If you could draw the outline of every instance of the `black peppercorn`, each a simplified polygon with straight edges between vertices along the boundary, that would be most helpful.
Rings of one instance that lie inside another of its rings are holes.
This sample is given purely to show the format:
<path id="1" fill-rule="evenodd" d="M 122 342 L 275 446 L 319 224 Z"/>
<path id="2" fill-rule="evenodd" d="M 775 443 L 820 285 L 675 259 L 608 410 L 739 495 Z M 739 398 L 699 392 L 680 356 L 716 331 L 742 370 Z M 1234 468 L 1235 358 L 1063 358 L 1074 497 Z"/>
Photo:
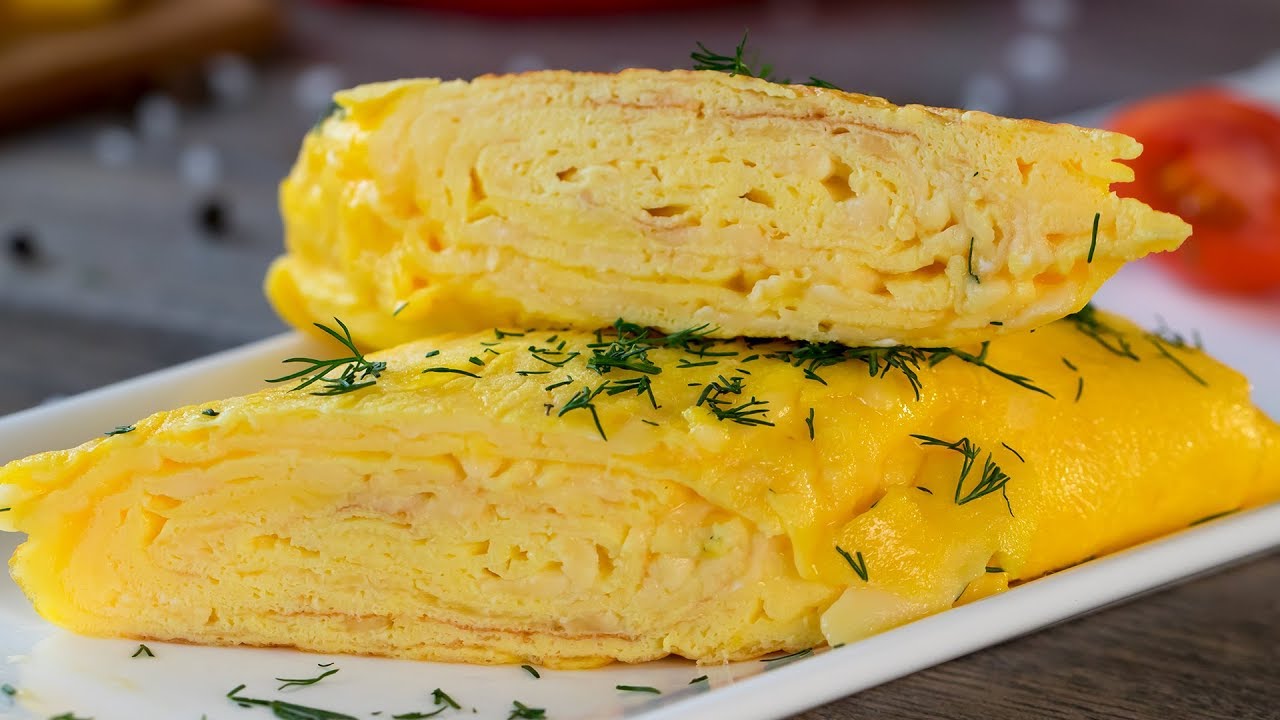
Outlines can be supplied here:
<path id="1" fill-rule="evenodd" d="M 20 228 L 9 232 L 5 244 L 9 257 L 15 262 L 21 264 L 31 264 L 38 260 L 39 254 L 34 232 L 27 228 Z"/>
<path id="2" fill-rule="evenodd" d="M 211 197 L 204 200 L 198 205 L 195 218 L 198 228 L 207 236 L 214 238 L 224 237 L 229 233 L 231 225 L 229 207 L 224 201 L 216 197 Z"/>

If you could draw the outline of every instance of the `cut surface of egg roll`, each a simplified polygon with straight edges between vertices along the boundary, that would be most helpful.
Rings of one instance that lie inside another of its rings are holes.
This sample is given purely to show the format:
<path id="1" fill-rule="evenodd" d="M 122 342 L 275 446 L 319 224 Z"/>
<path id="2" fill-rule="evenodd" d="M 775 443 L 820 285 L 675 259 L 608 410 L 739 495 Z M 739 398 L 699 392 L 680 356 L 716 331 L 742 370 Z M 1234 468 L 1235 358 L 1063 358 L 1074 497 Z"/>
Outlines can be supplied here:
<path id="1" fill-rule="evenodd" d="M 1226 512 L 1261 504 L 1280 496 L 1280 430 L 1249 402 L 1246 381 L 1202 352 L 1140 331 L 1119 318 L 1093 312 L 945 355 L 909 349 L 698 340 L 695 332 L 664 338 L 623 325 L 618 332 L 491 332 L 424 339 L 366 359 L 387 364 L 369 386 L 331 396 L 282 388 L 146 417 L 131 431 L 11 463 L 0 470 L 0 524 L 29 536 L 10 561 L 13 575 L 44 618 L 81 633 L 215 644 L 284 645 L 311 650 L 486 663 L 525 662 L 568 668 L 679 655 L 711 662 L 848 642 Z"/>
<path id="2" fill-rule="evenodd" d="M 267 292 L 278 313 L 299 328 L 341 316 L 370 348 L 384 348 L 431 334 L 501 326 L 602 327 L 618 316 L 670 331 L 705 321 L 726 336 L 776 337 L 864 345 L 952 346 L 1040 325 L 1075 311 L 1127 260 L 1176 247 L 1190 232 L 1180 219 L 1111 193 L 1110 184 L 1132 180 L 1132 171 L 1118 161 L 1138 155 L 1139 143 L 1116 133 L 920 106 L 898 107 L 878 98 L 712 72 L 630 70 L 617 74 L 542 72 L 460 81 L 414 80 L 366 86 L 337 94 L 338 110 L 309 135 L 281 194 L 287 251 L 268 275 Z"/>

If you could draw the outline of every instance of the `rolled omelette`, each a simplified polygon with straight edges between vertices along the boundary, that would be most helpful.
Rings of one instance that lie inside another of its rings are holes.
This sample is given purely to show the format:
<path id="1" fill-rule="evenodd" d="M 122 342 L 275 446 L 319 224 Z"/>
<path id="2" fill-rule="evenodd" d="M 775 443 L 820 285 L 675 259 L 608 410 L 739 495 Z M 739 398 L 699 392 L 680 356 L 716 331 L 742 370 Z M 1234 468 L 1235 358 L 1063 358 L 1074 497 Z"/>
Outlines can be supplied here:
<path id="1" fill-rule="evenodd" d="M 364 86 L 337 94 L 338 109 L 309 135 L 280 195 L 287 251 L 270 269 L 266 290 L 275 309 L 296 328 L 341 317 L 370 349 L 381 349 L 433 334 L 499 327 L 604 327 L 618 317 L 669 331 L 707 322 L 723 337 L 753 336 L 872 345 L 952 346 L 1038 326 L 1078 310 L 1125 261 L 1178 246 L 1191 231 L 1181 219 L 1111 193 L 1110 186 L 1134 178 L 1122 161 L 1139 155 L 1138 142 L 1111 132 L 922 106 L 897 107 L 879 98 L 713 72 L 632 70 L 614 74 L 539 72 L 462 81 L 414 80 Z"/>
<path id="2" fill-rule="evenodd" d="M 74 449 L 32 456 L 0 468 L 0 524 L 28 535 L 11 560 L 11 573 L 45 619 L 93 635 L 483 663 L 529 662 L 561 669 L 650 660 L 672 654 L 710 663 L 849 642 L 1213 517 L 1280 498 L 1280 428 L 1250 404 L 1246 380 L 1176 336 L 1151 334 L 1092 308 L 1056 323 L 975 346 L 932 350 L 709 339 L 701 326 L 664 336 L 623 322 L 606 332 L 492 331 L 427 338 L 309 375 L 307 358 L 289 383 L 243 397 L 162 412 Z"/>

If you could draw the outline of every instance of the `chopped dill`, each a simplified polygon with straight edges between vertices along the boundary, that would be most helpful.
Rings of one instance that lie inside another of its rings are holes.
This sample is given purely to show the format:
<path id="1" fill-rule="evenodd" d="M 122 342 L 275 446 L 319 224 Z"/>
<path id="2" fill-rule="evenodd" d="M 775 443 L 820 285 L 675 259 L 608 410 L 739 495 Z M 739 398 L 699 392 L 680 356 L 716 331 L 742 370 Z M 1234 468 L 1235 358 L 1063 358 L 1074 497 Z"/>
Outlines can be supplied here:
<path id="1" fill-rule="evenodd" d="M 508 716 L 507 720 L 542 720 L 546 718 L 546 709 L 529 707 L 516 699 L 513 703 L 513 708 Z"/>
<path id="2" fill-rule="evenodd" d="M 1006 571 L 1003 568 L 995 566 L 985 566 L 985 572 L 993 574 L 998 573 L 1002 573 Z"/>
<path id="3" fill-rule="evenodd" d="M 560 381 L 546 386 L 543 390 L 550 391 L 563 386 L 568 385 L 573 383 L 573 379 L 572 376 L 567 376 L 565 380 Z M 551 372 L 549 371 L 543 371 L 546 372 Z"/>
<path id="4" fill-rule="evenodd" d="M 470 356 L 467 361 L 472 364 L 478 366 L 484 366 L 485 362 L 476 356 Z"/>
<path id="5" fill-rule="evenodd" d="M 771 658 L 764 658 L 759 662 L 770 663 L 792 660 L 809 656 L 813 654 L 813 648 L 806 648 L 801 650 L 780 656 Z"/>
<path id="6" fill-rule="evenodd" d="M 515 373 L 520 376 L 524 376 L 549 374 L 553 371 L 547 370 L 520 370 Z"/>
<path id="7" fill-rule="evenodd" d="M 661 694 L 661 691 L 654 687 L 648 686 L 616 685 L 616 690 L 627 692 L 635 692 L 655 694 Z"/>
<path id="8" fill-rule="evenodd" d="M 809 437 L 811 441 L 815 439 L 814 419 L 815 415 L 815 409 L 810 406 L 808 415 L 805 421 L 808 428 Z"/>
<path id="9" fill-rule="evenodd" d="M 726 395 L 741 395 L 743 391 L 743 377 L 737 376 L 727 379 L 721 374 L 717 380 L 707 384 L 694 407 L 705 405 L 719 421 L 729 421 L 748 426 L 775 426 L 763 416 L 768 412 L 768 401 L 762 401 L 753 396 L 747 401 L 734 405 L 722 397 Z"/>
<path id="10" fill-rule="evenodd" d="M 524 670 L 529 674 L 536 679 L 540 679 L 540 674 L 535 668 L 527 664 L 521 665 L 521 667 Z"/>
<path id="11" fill-rule="evenodd" d="M 306 686 L 313 685 L 330 676 L 339 672 L 339 668 L 333 668 L 323 672 L 319 675 L 313 678 L 299 679 L 293 679 L 277 677 L 276 680 L 284 683 L 278 687 L 277 690 L 282 690 L 289 687 L 296 686 Z"/>
<path id="12" fill-rule="evenodd" d="M 568 354 L 564 359 L 556 361 L 545 358 L 541 355 L 557 355 L 561 352 L 530 346 L 529 351 L 530 356 L 539 361 L 556 368 L 561 368 L 569 362 L 578 357 L 581 354 L 575 351 Z"/>
<path id="13" fill-rule="evenodd" d="M 973 265 L 973 255 L 975 243 L 975 238 L 971 236 L 970 242 L 968 247 L 967 266 L 968 274 L 977 284 L 981 284 L 980 277 L 974 272 Z"/>
<path id="14" fill-rule="evenodd" d="M 680 358 L 677 365 L 677 369 L 683 369 L 699 367 L 712 366 L 717 365 L 719 361 L 715 360 L 709 360 L 696 362 L 692 362 L 685 358 Z"/>
<path id="15" fill-rule="evenodd" d="M 1077 378 L 1077 387 L 1075 395 L 1074 401 L 1078 403 L 1082 396 L 1084 385 L 1084 380 L 1082 376 Z"/>
<path id="16" fill-rule="evenodd" d="M 1001 445 L 1007 450 L 1017 457 L 1019 461 L 1024 463 L 1026 462 L 1023 456 L 1016 450 L 1012 447 L 1006 443 L 1002 442 Z"/>
<path id="17" fill-rule="evenodd" d="M 856 551 L 855 555 L 851 555 L 837 544 L 835 549 L 849 565 L 853 571 L 862 581 L 869 582 L 869 577 L 865 559 L 860 551 Z"/>
<path id="18" fill-rule="evenodd" d="M 423 358 L 431 358 L 439 355 L 441 350 L 435 349 L 437 350 L 432 350 L 424 354 Z"/>
<path id="19" fill-rule="evenodd" d="M 596 428 L 603 440 L 608 441 L 607 436 L 600 422 L 596 408 L 593 402 L 594 398 L 607 388 L 610 382 L 606 380 L 593 390 L 589 386 L 583 388 L 574 394 L 572 398 L 563 405 L 556 417 L 563 417 L 566 413 L 576 410 L 584 409 L 589 410 Z"/>
<path id="20" fill-rule="evenodd" d="M 266 707 L 271 710 L 276 717 L 288 720 L 359 720 L 352 715 L 305 706 L 278 700 L 271 700 L 246 697 L 238 694 L 247 686 L 241 684 L 227 693 L 226 697 L 242 707 L 261 706 Z"/>
<path id="21" fill-rule="evenodd" d="M 1011 478 L 994 461 L 991 453 L 988 453 L 978 482 L 966 492 L 964 486 L 982 449 L 965 437 L 952 443 L 925 435 L 911 434 L 925 447 L 941 447 L 961 454 L 963 458 L 954 496 L 954 500 L 957 505 L 963 505 L 997 491 L 1001 493 L 1011 517 L 1013 513 L 1006 492 L 1006 486 Z"/>
<path id="22" fill-rule="evenodd" d="M 438 705 L 446 705 L 454 709 L 461 709 L 461 706 L 450 696 L 441 689 L 437 687 L 432 693 L 433 702 Z"/>
<path id="23" fill-rule="evenodd" d="M 1233 514 L 1239 511 L 1239 508 L 1236 508 L 1212 514 L 1198 519 L 1190 523 L 1188 527 L 1193 527 L 1205 523 Z"/>
<path id="24" fill-rule="evenodd" d="M 104 436 L 108 437 L 130 433 L 137 429 L 135 425 L 123 425 L 122 426 L 118 426 L 104 433 Z"/>
<path id="25" fill-rule="evenodd" d="M 1092 224 L 1092 228 L 1091 239 L 1089 249 L 1087 256 L 1087 263 L 1091 263 L 1094 257 L 1097 244 L 1100 218 L 1100 213 L 1095 213 Z"/>
<path id="26" fill-rule="evenodd" d="M 650 420 L 644 419 L 640 420 L 642 422 L 649 425 L 657 427 L 660 426 L 659 423 Z"/>
<path id="27" fill-rule="evenodd" d="M 1104 348 L 1116 355 L 1136 361 L 1141 360 L 1134 352 L 1124 333 L 1107 324 L 1098 316 L 1096 308 L 1089 302 L 1081 310 L 1066 316 L 1065 320 L 1071 322 L 1078 331 L 1092 339 Z"/>
<path id="28" fill-rule="evenodd" d="M 445 367 L 431 367 L 423 370 L 421 374 L 430 373 L 449 373 L 462 375 L 477 379 L 481 377 L 480 375 L 465 370 Z"/>
<path id="29" fill-rule="evenodd" d="M 942 348 L 930 350 L 928 363 L 931 368 L 950 357 L 954 357 L 979 367 L 983 368 L 1000 377 L 1024 388 L 1051 398 L 1055 398 L 1051 393 L 1035 385 L 1030 378 L 1001 370 L 991 365 L 986 359 L 991 341 L 984 341 L 978 354 L 974 355 L 955 348 Z"/>
<path id="30" fill-rule="evenodd" d="M 692 685 L 701 682 L 708 681 L 708 675 L 703 675 L 692 679 L 689 681 L 688 685 Z"/>
<path id="31" fill-rule="evenodd" d="M 934 495 L 933 491 L 926 487 L 922 486 L 916 486 L 916 489 L 930 495 Z"/>
<path id="32" fill-rule="evenodd" d="M 653 392 L 651 379 L 648 375 L 610 382 L 604 393 L 608 396 L 612 396 L 626 392 L 634 391 L 636 395 L 647 395 L 653 408 L 659 409 Z"/>
<path id="33" fill-rule="evenodd" d="M 1146 334 L 1146 339 L 1156 348 L 1160 355 L 1174 363 L 1180 369 L 1196 382 L 1201 385 L 1207 387 L 1208 383 L 1205 379 L 1196 373 L 1181 360 L 1174 355 L 1166 344 L 1168 340 L 1155 333 Z M 1179 345 L 1174 347 L 1185 347 Z"/>

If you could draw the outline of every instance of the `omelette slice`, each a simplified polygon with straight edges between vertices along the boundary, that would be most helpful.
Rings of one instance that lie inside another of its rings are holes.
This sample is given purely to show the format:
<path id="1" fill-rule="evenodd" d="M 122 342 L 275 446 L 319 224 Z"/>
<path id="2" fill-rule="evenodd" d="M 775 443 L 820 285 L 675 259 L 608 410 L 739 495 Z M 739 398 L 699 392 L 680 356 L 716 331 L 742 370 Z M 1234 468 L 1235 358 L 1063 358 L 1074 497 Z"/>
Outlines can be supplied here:
<path id="1" fill-rule="evenodd" d="M 1118 161 L 1138 156 L 1138 142 L 1110 132 L 921 106 L 898 107 L 878 98 L 712 72 L 631 70 L 616 74 L 541 72 L 463 81 L 414 80 L 363 86 L 337 95 L 338 110 L 309 135 L 281 194 L 287 250 L 268 274 L 267 292 L 278 313 L 299 328 L 341 316 L 370 348 L 385 348 L 430 334 L 507 326 L 600 327 L 620 316 L 667 331 L 709 322 L 724 336 L 774 337 L 864 345 L 953 346 L 1043 324 L 1075 311 L 1127 260 L 1178 246 L 1190 230 L 1180 219 L 1111 193 L 1110 184 L 1132 180 L 1132 171 Z"/>
<path id="2" fill-rule="evenodd" d="M 248 396 L 156 414 L 131 429 L 72 449 L 21 459 L 0 469 L 0 523 L 29 535 L 10 562 L 13 575 L 44 618 L 84 634 L 207 643 L 279 646 L 438 660 L 579 667 L 676 655 L 712 662 L 851 641 L 1223 513 L 1280 497 L 1280 429 L 1250 404 L 1245 379 L 1174 337 L 1145 334 L 1122 320 L 1092 312 L 970 349 L 937 351 L 708 340 L 699 328 L 663 337 L 620 322 L 613 333 L 491 332 L 428 338 L 367 358 L 357 353 L 298 391 L 278 387 Z"/>

